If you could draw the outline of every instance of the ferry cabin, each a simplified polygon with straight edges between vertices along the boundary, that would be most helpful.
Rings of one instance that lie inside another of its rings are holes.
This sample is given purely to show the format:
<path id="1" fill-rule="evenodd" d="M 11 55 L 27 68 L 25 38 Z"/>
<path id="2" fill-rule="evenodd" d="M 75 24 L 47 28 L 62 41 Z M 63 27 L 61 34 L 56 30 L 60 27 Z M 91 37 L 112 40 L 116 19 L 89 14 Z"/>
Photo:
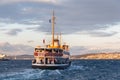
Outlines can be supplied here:
<path id="1" fill-rule="evenodd" d="M 58 48 L 43 48 L 37 47 L 36 49 L 35 47 L 34 55 L 35 59 L 33 63 L 42 64 L 65 64 L 69 62 L 69 52 L 66 51 L 62 49 Z"/>

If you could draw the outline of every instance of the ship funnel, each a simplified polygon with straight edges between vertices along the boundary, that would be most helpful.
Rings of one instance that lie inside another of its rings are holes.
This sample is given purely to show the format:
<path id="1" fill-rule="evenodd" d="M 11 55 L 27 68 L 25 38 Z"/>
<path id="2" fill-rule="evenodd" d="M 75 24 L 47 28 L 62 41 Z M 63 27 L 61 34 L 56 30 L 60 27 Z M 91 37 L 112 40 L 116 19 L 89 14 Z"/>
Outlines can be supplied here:
<path id="1" fill-rule="evenodd" d="M 59 48 L 60 46 L 59 40 L 58 39 L 54 39 L 54 48 Z"/>

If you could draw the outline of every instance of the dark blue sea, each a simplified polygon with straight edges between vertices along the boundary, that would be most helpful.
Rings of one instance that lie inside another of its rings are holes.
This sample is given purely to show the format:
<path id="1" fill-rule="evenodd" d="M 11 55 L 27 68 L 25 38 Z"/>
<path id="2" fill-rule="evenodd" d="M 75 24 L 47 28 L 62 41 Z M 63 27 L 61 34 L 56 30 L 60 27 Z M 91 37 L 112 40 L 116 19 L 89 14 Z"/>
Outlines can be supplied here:
<path id="1" fill-rule="evenodd" d="M 71 65 L 68 69 L 62 70 L 49 70 L 33 69 L 31 67 L 31 61 L 29 60 L 12 60 L 8 61 L 0 61 L 0 80 L 120 80 L 120 60 L 73 60 Z"/>

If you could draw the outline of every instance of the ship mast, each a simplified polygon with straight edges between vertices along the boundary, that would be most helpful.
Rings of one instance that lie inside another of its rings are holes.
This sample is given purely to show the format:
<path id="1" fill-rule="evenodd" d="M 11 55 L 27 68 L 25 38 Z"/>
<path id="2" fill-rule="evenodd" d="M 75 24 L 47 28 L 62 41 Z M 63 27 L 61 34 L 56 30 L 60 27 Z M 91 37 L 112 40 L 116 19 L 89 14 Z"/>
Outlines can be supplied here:
<path id="1" fill-rule="evenodd" d="M 54 48 L 54 29 L 55 19 L 54 12 L 53 10 L 52 21 L 52 45 Z"/>
<path id="2" fill-rule="evenodd" d="M 60 32 L 60 47 L 62 47 L 62 37 Z"/>

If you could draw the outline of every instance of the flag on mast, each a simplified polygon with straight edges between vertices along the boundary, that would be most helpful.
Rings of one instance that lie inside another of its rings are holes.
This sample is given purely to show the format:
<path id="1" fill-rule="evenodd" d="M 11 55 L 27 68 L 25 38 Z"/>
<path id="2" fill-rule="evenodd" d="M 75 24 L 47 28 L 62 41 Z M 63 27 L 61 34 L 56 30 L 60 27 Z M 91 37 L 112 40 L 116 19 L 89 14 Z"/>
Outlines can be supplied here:
<path id="1" fill-rule="evenodd" d="M 49 23 L 51 23 L 51 19 L 49 19 Z"/>
<path id="2" fill-rule="evenodd" d="M 43 39 L 43 44 L 45 44 L 45 39 Z"/>

